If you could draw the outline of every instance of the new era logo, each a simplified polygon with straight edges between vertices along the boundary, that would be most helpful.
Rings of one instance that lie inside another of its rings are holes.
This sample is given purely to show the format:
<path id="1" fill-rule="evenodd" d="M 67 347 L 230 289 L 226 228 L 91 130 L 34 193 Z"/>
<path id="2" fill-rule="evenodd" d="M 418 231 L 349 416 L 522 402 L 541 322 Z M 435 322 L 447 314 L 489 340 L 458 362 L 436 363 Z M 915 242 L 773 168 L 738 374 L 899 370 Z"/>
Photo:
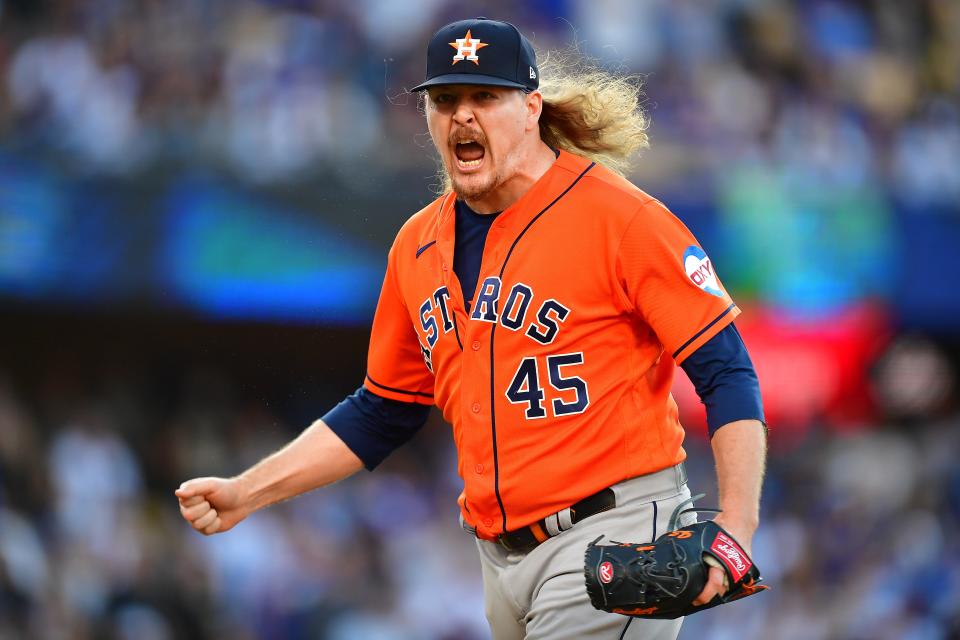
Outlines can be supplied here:
<path id="1" fill-rule="evenodd" d="M 530 67 L 529 68 L 529 75 L 530 79 L 535 79 L 538 77 L 537 76 L 536 72 L 532 66 Z"/>

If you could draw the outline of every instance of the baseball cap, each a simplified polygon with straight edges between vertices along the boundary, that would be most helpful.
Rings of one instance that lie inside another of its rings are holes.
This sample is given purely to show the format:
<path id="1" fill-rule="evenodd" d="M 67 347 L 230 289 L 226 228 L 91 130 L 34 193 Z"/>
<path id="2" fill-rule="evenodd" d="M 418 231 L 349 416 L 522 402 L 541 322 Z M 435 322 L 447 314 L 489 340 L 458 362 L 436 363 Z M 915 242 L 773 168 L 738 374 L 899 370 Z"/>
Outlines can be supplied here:
<path id="1" fill-rule="evenodd" d="M 539 74 L 535 53 L 531 44 L 513 24 L 480 17 L 447 24 L 435 33 L 429 43 L 427 51 L 426 80 L 410 91 L 419 91 L 432 86 L 452 84 L 468 84 L 510 87 L 531 91 L 539 87 Z"/>

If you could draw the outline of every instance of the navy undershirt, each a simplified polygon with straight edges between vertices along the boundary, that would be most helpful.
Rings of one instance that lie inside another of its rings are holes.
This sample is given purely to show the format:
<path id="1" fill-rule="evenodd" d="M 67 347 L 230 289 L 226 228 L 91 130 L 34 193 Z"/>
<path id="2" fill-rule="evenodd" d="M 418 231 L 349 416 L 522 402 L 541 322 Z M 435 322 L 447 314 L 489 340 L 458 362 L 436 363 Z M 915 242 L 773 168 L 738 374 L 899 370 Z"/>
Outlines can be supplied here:
<path id="1" fill-rule="evenodd" d="M 749 419 L 765 421 L 757 376 L 742 339 L 735 326 L 731 323 L 694 352 L 681 364 L 706 407 L 708 428 L 711 436 L 722 426 L 736 420 Z M 327 413 L 322 419 L 362 461 L 371 471 L 394 450 L 412 438 L 425 425 L 431 406 L 386 399 L 362 387 Z M 499 214 L 477 214 L 459 199 L 456 203 L 454 267 L 468 311 L 478 283 L 485 240 L 491 224 Z"/>
<path id="2" fill-rule="evenodd" d="M 466 311 L 470 311 L 479 278 L 485 241 L 490 228 L 500 212 L 489 214 L 480 214 L 475 212 L 463 201 L 458 199 L 455 204 L 455 230 L 454 271 L 461 285 Z"/>
<path id="3" fill-rule="evenodd" d="M 766 424 L 758 380 L 753 364 L 740 334 L 735 325 L 731 323 L 687 357 L 680 366 L 693 384 L 698 395 L 706 408 L 708 432 L 712 437 L 719 428 L 736 420 L 755 419 Z"/>

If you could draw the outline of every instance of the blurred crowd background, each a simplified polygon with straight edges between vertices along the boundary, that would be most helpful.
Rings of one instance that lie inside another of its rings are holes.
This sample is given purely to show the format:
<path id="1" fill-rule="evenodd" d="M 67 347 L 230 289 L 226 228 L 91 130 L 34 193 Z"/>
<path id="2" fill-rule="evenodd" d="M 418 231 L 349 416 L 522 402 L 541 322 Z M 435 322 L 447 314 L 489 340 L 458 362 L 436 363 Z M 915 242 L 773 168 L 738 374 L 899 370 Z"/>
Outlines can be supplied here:
<path id="1" fill-rule="evenodd" d="M 450 20 L 480 15 L 513 21 L 545 51 L 574 47 L 607 67 L 643 78 L 652 144 L 629 177 L 666 203 L 697 235 L 745 313 L 738 322 L 758 369 L 771 428 L 771 457 L 754 556 L 774 589 L 753 599 L 688 618 L 681 639 L 960 639 L 960 407 L 957 377 L 960 351 L 960 4 L 953 0 L 546 0 L 477 2 L 373 0 L 1 0 L 0 5 L 0 583 L 0 638 L 195 638 L 468 639 L 488 637 L 474 543 L 457 527 L 455 456 L 447 428 L 435 415 L 419 436 L 377 470 L 258 514 L 226 535 L 203 538 L 181 522 L 172 490 L 190 476 L 233 474 L 280 446 L 362 382 L 368 331 L 389 244 L 405 218 L 433 198 L 435 163 L 416 98 L 404 90 L 423 78 L 425 44 L 434 30 Z M 688 431 L 691 481 L 716 501 L 702 409 L 680 371 L 675 391 Z"/>

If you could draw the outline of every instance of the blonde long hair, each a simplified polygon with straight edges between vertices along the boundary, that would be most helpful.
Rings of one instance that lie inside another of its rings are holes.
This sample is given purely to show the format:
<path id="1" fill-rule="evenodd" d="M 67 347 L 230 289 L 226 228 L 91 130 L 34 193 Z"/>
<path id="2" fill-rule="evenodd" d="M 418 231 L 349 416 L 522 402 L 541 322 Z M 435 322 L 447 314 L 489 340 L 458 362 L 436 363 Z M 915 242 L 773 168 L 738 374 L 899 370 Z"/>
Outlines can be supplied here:
<path id="1" fill-rule="evenodd" d="M 597 162 L 622 175 L 629 172 L 636 153 L 650 144 L 646 132 L 650 121 L 643 108 L 642 77 L 607 71 L 575 49 L 550 52 L 541 57 L 540 74 L 541 80 L 540 89 L 544 99 L 539 124 L 541 140 L 552 147 L 565 150 Z M 452 190 L 452 183 L 441 161 L 438 161 L 438 179 L 443 193 Z"/>
<path id="2" fill-rule="evenodd" d="M 544 97 L 543 110 L 539 122 L 541 139 L 547 144 L 588 158 L 622 175 L 630 170 L 634 154 L 650 145 L 646 132 L 650 122 L 642 107 L 643 96 L 640 76 L 617 74 L 603 69 L 574 50 L 547 53 L 540 67 L 541 81 L 540 90 Z"/>

